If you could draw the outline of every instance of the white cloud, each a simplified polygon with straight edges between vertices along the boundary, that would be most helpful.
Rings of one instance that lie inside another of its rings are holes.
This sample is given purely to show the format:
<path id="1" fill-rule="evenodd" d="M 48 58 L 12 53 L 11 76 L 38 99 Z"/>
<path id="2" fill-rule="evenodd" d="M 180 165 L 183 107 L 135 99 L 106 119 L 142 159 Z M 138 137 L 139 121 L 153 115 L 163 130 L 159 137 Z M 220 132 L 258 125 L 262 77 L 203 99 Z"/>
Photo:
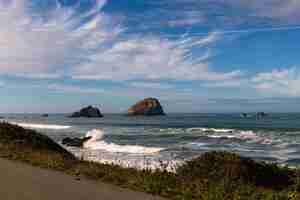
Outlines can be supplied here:
<path id="1" fill-rule="evenodd" d="M 179 16 L 176 17 L 176 19 L 170 20 L 168 21 L 168 25 L 172 27 L 177 27 L 177 26 L 181 27 L 186 26 L 190 26 L 203 23 L 206 22 L 207 19 L 206 18 L 201 12 L 197 11 L 188 11 L 183 13 L 181 12 Z M 171 12 L 170 15 L 174 14 L 174 10 L 172 14 Z"/>
<path id="2" fill-rule="evenodd" d="M 57 84 L 50 84 L 47 89 L 51 91 L 57 92 L 60 93 L 72 93 L 89 94 L 96 94 L 103 93 L 106 91 L 102 89 L 92 88 L 86 88 L 78 86 L 67 85 Z"/>
<path id="3" fill-rule="evenodd" d="M 247 4 L 253 7 L 256 11 L 258 15 L 263 16 L 275 18 L 285 19 L 289 21 L 290 22 L 299 22 L 300 15 L 299 13 L 300 5 L 300 1 L 298 0 L 283 0 L 285 1 L 279 0 L 265 0 L 261 1 L 257 0 L 253 3 L 245 3 L 247 6 Z M 243 1 L 246 2 L 246 0 Z"/>
<path id="4" fill-rule="evenodd" d="M 221 0 L 223 1 L 217 0 L 206 0 L 209 2 L 220 3 L 229 4 L 234 7 L 239 6 L 237 7 L 242 7 L 248 10 L 252 11 L 252 12 L 254 16 L 265 17 L 271 17 L 269 18 L 284 20 L 288 22 L 294 23 L 298 23 L 300 18 L 299 10 L 300 8 L 300 1 L 298 0 L 250 0 L 252 1 L 246 0 Z"/>
<path id="5" fill-rule="evenodd" d="M 296 97 L 300 96 L 300 75 L 299 71 L 295 68 L 292 68 L 288 69 L 276 69 L 271 72 L 257 74 L 252 80 L 255 85 L 254 87 L 259 91 L 268 94 L 276 95 L 289 96 Z"/>
<path id="6" fill-rule="evenodd" d="M 12 74 L 22 76 L 41 78 L 48 74 L 61 74 L 68 70 L 68 67 L 81 63 L 88 51 L 101 45 L 103 41 L 109 41 L 109 39 L 119 32 L 118 27 L 111 29 L 106 25 L 107 21 L 106 16 L 102 14 L 96 14 L 100 11 L 97 9 L 93 9 L 88 12 L 79 15 L 75 13 L 75 9 L 71 9 L 63 8 L 59 5 L 54 9 L 49 10 L 46 20 L 30 7 L 30 1 L 24 0 L 13 0 L 10 5 L 0 6 L 1 11 L 0 24 L 0 73 L 5 74 Z M 97 15 L 85 24 L 81 21 L 85 19 L 94 15 Z M 100 8 L 104 5 L 105 1 L 97 1 Z"/>
<path id="7" fill-rule="evenodd" d="M 98 0 L 94 8 L 84 13 L 76 14 L 76 6 L 80 6 L 80 2 L 73 8 L 66 8 L 57 4 L 55 8 L 48 11 L 41 16 L 31 8 L 29 0 L 12 0 L 13 4 L 9 5 L 0 5 L 1 12 L 0 25 L 0 74 L 7 74 L 30 78 L 58 78 L 66 76 L 70 76 L 76 79 L 98 79 L 121 80 L 146 79 L 167 79 L 190 80 L 227 80 L 239 76 L 239 71 L 225 72 L 215 72 L 209 69 L 209 64 L 205 61 L 209 58 L 211 46 L 221 39 L 222 35 L 217 32 L 213 32 L 201 38 L 187 36 L 177 40 L 171 40 L 152 35 L 134 35 L 127 37 L 122 36 L 124 27 L 115 22 L 113 17 L 103 13 L 101 9 L 106 4 L 106 0 Z M 196 56 L 191 55 L 191 48 L 203 48 L 205 53 L 197 59 Z"/>
<path id="8" fill-rule="evenodd" d="M 290 68 L 292 69 L 281 69 L 283 70 L 278 69 L 274 69 L 272 72 L 262 73 L 256 74 L 258 75 L 253 78 L 254 83 L 255 82 L 268 81 L 280 80 L 284 80 L 289 77 L 293 78 L 290 76 L 295 72 L 295 68 Z"/>
<path id="9" fill-rule="evenodd" d="M 144 82 L 132 82 L 128 84 L 130 85 L 128 86 L 132 86 L 138 88 L 142 88 L 157 89 L 170 89 L 174 88 L 174 86 L 169 84 L 161 83 Z"/>
<path id="10" fill-rule="evenodd" d="M 247 82 L 248 81 L 244 80 L 236 79 L 238 80 L 233 80 L 218 82 L 214 82 L 202 84 L 202 86 L 212 88 L 239 88 L 246 84 Z"/>
<path id="11" fill-rule="evenodd" d="M 62 74 L 56 73 L 19 73 L 14 75 L 17 77 L 23 78 L 34 79 L 57 79 L 62 77 Z"/>
<path id="12" fill-rule="evenodd" d="M 176 41 L 154 37 L 146 36 L 139 38 L 135 38 L 115 43 L 112 47 L 96 54 L 90 57 L 91 62 L 78 66 L 77 66 L 73 72 L 73 78 L 78 79 L 110 79 L 120 80 L 143 79 L 165 79 L 188 80 L 222 80 L 231 79 L 240 75 L 240 71 L 235 71 L 227 73 L 219 73 L 210 71 L 208 63 L 202 62 L 204 59 L 208 59 L 209 54 L 207 52 L 199 59 L 189 57 L 190 52 L 190 48 L 197 46 L 198 47 L 203 47 L 216 42 L 220 37 L 219 33 L 213 32 L 207 36 L 199 39 L 191 38 L 184 38 Z"/>

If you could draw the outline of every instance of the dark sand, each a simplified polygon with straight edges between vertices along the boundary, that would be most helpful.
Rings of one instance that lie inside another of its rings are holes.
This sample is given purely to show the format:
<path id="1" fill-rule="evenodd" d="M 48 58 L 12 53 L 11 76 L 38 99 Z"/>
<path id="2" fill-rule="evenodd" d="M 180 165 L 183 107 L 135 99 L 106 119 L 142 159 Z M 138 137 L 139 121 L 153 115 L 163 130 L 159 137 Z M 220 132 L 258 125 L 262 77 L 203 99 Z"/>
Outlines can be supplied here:
<path id="1" fill-rule="evenodd" d="M 41 169 L 26 165 L 21 163 L 9 161 L 0 158 L 0 199 L 3 200 L 162 200 L 162 198 L 156 197 L 142 193 L 131 191 L 107 184 L 85 180 L 75 180 L 75 178 L 59 172 Z"/>

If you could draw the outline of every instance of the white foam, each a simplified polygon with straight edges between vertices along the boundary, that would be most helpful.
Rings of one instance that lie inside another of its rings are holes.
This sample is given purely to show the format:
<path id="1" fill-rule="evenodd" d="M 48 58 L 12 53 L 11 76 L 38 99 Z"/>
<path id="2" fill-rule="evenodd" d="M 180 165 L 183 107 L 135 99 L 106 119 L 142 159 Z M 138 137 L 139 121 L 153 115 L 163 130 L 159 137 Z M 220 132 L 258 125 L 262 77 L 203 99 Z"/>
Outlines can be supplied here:
<path id="1" fill-rule="evenodd" d="M 232 133 L 234 134 L 229 134 L 223 135 L 225 134 L 211 135 L 207 135 L 207 137 L 214 138 L 226 138 L 231 139 L 235 138 L 237 139 L 251 141 L 261 144 L 271 144 L 274 142 L 271 139 L 265 138 L 261 136 L 259 136 L 255 133 L 252 131 L 236 131 Z"/>
<path id="2" fill-rule="evenodd" d="M 86 137 L 92 137 L 91 139 L 84 143 L 83 147 L 88 149 L 95 150 L 101 150 L 113 153 L 121 153 L 140 154 L 154 154 L 158 153 L 163 150 L 165 149 L 163 148 L 149 147 L 140 146 L 136 145 L 120 145 L 112 143 L 108 143 L 102 140 L 104 133 L 103 131 L 97 129 L 93 129 L 95 130 L 89 131 L 86 135 Z"/>
<path id="3" fill-rule="evenodd" d="M 196 127 L 194 128 L 190 128 L 186 130 L 189 132 L 201 131 L 204 132 L 210 132 L 225 133 L 230 133 L 234 131 L 233 129 L 224 129 L 208 128 Z"/>
<path id="4" fill-rule="evenodd" d="M 215 138 L 226 138 L 230 139 L 235 138 L 239 138 L 237 136 L 233 135 L 209 135 L 206 137 Z"/>
<path id="5" fill-rule="evenodd" d="M 133 168 L 141 170 L 153 170 L 151 171 L 158 170 L 166 170 L 170 172 L 176 172 L 176 168 L 181 165 L 182 165 L 183 161 L 175 161 L 177 160 L 169 161 L 164 161 L 154 160 L 148 159 L 150 160 L 134 159 L 129 160 L 119 159 L 115 159 L 95 158 L 86 158 L 86 160 L 90 161 L 97 162 L 105 164 L 109 164 L 118 165 L 127 168 Z"/>
<path id="6" fill-rule="evenodd" d="M 57 130 L 68 129 L 72 127 L 70 126 L 57 125 L 43 124 L 38 124 L 24 123 L 10 122 L 10 123 L 20 126 L 24 128 L 41 129 L 48 129 Z"/>
<path id="7" fill-rule="evenodd" d="M 256 135 L 253 131 L 241 131 L 241 133 L 239 135 L 239 139 L 246 140 L 252 140 L 257 143 L 264 144 L 271 144 L 274 142 L 270 139 L 266 138 Z"/>
<path id="8" fill-rule="evenodd" d="M 184 164 L 184 160 L 181 160 L 173 158 L 167 158 L 156 155 L 145 155 L 129 154 L 123 155 L 125 154 L 118 154 L 109 152 L 93 150 L 81 148 L 71 147 L 67 147 L 68 150 L 74 154 L 77 158 L 89 161 L 96 162 L 104 164 L 111 164 L 121 166 L 125 168 L 134 168 L 140 170 L 166 170 L 170 172 L 176 172 L 176 168 L 181 165 Z"/>

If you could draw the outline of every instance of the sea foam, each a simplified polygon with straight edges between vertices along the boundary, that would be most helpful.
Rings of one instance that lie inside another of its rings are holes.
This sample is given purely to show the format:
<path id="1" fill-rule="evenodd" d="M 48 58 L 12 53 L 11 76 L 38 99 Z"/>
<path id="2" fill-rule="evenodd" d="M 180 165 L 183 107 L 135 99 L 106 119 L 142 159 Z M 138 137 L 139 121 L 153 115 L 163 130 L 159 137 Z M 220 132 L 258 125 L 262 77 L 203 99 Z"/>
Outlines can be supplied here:
<path id="1" fill-rule="evenodd" d="M 101 130 L 96 129 L 89 131 L 86 135 L 86 137 L 91 137 L 91 139 L 84 143 L 84 148 L 94 150 L 102 150 L 107 152 L 116 153 L 121 153 L 140 154 L 154 154 L 158 153 L 163 150 L 165 149 L 163 148 L 151 147 L 147 147 L 135 145 L 120 145 L 113 143 L 108 143 L 103 140 L 104 132 Z"/>
<path id="2" fill-rule="evenodd" d="M 234 131 L 234 129 L 222 129 L 212 128 L 208 128 L 196 127 L 194 128 L 190 128 L 185 131 L 190 132 L 199 132 L 197 131 L 205 132 L 210 132 L 225 133 L 230 133 Z"/>
<path id="3" fill-rule="evenodd" d="M 71 126 L 57 125 L 44 124 L 40 124 L 24 123 L 10 122 L 10 123 L 20 126 L 24 128 L 41 129 L 47 129 L 58 130 L 67 129 L 71 128 Z"/>
<path id="4" fill-rule="evenodd" d="M 245 131 L 237 130 L 233 132 L 231 133 L 233 134 L 215 134 L 207 135 L 207 137 L 214 138 L 221 138 L 234 139 L 238 139 L 246 141 L 250 141 L 261 144 L 272 144 L 273 142 L 273 140 L 257 135 L 255 132 L 251 131 Z"/>

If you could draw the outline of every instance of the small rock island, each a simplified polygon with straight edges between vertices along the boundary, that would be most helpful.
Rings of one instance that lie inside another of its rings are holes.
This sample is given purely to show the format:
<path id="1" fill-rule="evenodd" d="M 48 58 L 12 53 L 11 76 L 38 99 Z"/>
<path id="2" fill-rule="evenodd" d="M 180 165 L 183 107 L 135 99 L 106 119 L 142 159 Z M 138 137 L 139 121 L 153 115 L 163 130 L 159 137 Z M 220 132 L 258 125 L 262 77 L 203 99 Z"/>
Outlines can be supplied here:
<path id="1" fill-rule="evenodd" d="M 128 111 L 128 115 L 133 116 L 141 115 L 144 116 L 150 116 L 165 115 L 165 113 L 158 99 L 154 98 L 147 98 L 137 103 L 131 107 Z"/>
<path id="2" fill-rule="evenodd" d="M 74 113 L 69 117 L 74 118 L 78 118 L 82 117 L 89 118 L 102 118 L 103 116 L 99 109 L 95 107 L 91 106 L 90 106 L 83 108 L 79 111 Z"/>

